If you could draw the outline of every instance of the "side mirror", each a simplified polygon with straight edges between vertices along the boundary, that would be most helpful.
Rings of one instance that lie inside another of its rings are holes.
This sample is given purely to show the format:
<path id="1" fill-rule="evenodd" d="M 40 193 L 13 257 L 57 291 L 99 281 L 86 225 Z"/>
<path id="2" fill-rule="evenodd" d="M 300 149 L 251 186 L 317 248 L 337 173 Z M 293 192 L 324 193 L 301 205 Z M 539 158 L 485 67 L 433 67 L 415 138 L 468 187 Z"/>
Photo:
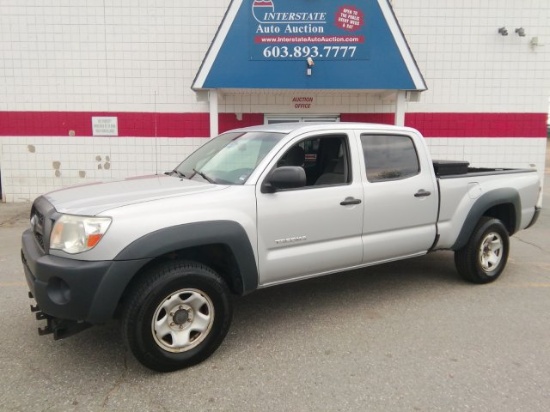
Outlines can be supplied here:
<path id="1" fill-rule="evenodd" d="M 299 188 L 306 186 L 306 177 L 305 170 L 299 166 L 283 166 L 275 169 L 269 174 L 262 186 L 262 193 L 273 193 L 279 190 Z"/>

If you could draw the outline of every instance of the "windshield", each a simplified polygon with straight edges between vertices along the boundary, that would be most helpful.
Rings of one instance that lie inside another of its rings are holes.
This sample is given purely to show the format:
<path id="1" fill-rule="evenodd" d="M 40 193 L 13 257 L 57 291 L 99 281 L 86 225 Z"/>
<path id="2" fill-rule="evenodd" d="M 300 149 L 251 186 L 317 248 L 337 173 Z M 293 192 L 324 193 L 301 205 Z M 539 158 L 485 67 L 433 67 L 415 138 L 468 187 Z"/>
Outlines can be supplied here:
<path id="1" fill-rule="evenodd" d="M 178 166 L 173 172 L 179 176 L 192 179 L 196 176 L 212 183 L 240 185 L 244 184 L 252 172 L 265 156 L 285 134 L 280 133 L 266 132 L 229 132 L 221 135 L 211 140 L 195 151 Z"/>

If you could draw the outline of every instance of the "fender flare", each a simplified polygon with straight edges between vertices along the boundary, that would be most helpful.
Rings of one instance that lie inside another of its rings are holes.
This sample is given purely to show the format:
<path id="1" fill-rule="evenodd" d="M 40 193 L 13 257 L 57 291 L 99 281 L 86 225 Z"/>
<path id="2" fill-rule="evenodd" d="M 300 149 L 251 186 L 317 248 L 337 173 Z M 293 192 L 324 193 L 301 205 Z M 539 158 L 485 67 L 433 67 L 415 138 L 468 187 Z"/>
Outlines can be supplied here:
<path id="1" fill-rule="evenodd" d="M 502 188 L 493 190 L 482 195 L 473 204 L 462 226 L 461 231 L 451 249 L 458 250 L 462 248 L 466 245 L 479 221 L 489 209 L 495 206 L 506 204 L 513 204 L 515 214 L 513 224 L 513 228 L 511 228 L 504 222 L 508 229 L 512 229 L 510 235 L 519 230 L 521 211 L 521 200 L 519 194 L 515 189 L 509 188 Z"/>
<path id="2" fill-rule="evenodd" d="M 238 273 L 230 274 L 239 294 L 246 294 L 258 288 L 258 271 L 253 249 L 247 234 L 241 225 L 233 221 L 219 220 L 221 221 L 209 221 L 184 224 L 161 229 L 147 234 L 131 243 L 118 254 L 114 260 L 121 261 L 144 259 L 153 259 L 169 253 L 188 248 L 217 244 L 226 245 L 231 251 L 239 268 Z"/>

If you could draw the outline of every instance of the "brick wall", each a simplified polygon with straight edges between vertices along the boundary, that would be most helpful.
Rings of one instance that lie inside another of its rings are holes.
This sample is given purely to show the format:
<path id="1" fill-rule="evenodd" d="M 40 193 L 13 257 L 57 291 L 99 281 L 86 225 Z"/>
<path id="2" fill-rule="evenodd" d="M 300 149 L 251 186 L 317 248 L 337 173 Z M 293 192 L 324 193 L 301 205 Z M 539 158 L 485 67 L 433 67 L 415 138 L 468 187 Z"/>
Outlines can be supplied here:
<path id="1" fill-rule="evenodd" d="M 44 192 L 68 185 L 113 179 L 171 169 L 209 135 L 208 104 L 189 88 L 229 4 L 229 0 L 190 1 L 166 0 L 79 0 L 2 0 L 0 6 L 0 168 L 4 201 L 27 201 Z M 392 0 L 394 9 L 429 88 L 418 102 L 407 102 L 405 122 L 424 132 L 434 157 L 460 159 L 466 158 L 476 165 L 519 167 L 533 165 L 544 171 L 545 119 L 550 91 L 550 5 L 547 0 L 513 1 L 509 0 Z M 220 94 L 220 130 L 262 122 L 264 114 L 339 114 L 342 120 L 365 120 L 386 122 L 393 117 L 395 99 L 389 94 L 334 91 L 307 93 L 315 99 L 309 109 L 297 109 L 291 104 L 296 92 L 280 91 Z M 119 128 L 119 137 L 93 137 L 90 118 L 97 115 L 117 116 Z M 500 26 L 507 26 L 510 35 L 504 37 L 496 33 Z M 513 30 L 523 26 L 527 36 L 519 38 Z M 533 37 L 546 46 L 532 46 Z"/>

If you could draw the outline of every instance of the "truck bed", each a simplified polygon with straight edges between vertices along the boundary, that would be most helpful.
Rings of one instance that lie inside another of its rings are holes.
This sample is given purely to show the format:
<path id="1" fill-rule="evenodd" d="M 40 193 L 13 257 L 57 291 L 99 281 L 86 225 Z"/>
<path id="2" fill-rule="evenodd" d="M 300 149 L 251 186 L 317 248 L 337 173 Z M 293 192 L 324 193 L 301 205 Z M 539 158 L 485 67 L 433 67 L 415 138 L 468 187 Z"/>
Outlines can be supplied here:
<path id="1" fill-rule="evenodd" d="M 475 176 L 507 174 L 531 172 L 535 170 L 533 169 L 496 168 L 480 167 L 470 167 L 468 161 L 438 160 L 432 160 L 435 173 L 438 178 L 454 178 L 464 177 L 464 175 Z"/>

